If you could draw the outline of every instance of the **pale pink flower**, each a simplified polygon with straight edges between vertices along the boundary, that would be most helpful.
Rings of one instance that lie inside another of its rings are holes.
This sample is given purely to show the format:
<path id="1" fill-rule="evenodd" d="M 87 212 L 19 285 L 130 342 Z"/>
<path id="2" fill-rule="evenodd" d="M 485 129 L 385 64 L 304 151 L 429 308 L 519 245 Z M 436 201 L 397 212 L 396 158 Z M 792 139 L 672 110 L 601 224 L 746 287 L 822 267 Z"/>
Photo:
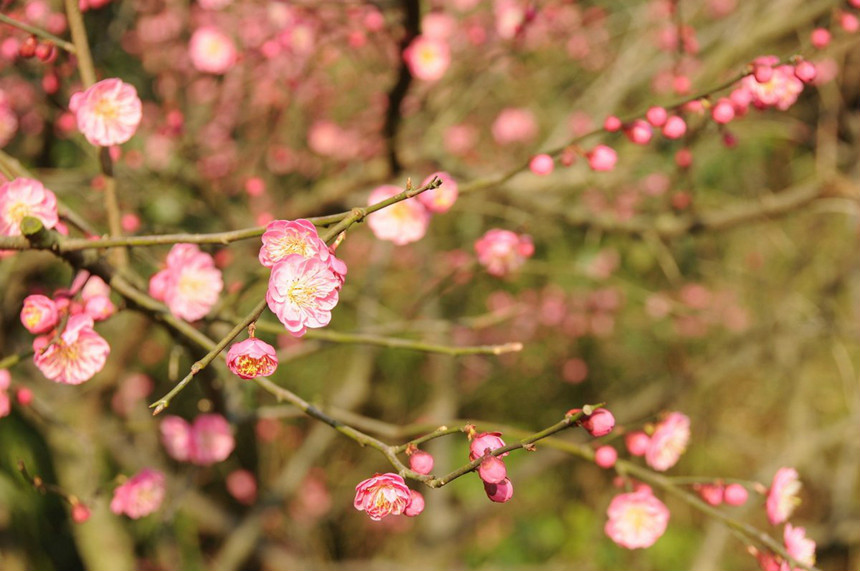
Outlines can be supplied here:
<path id="1" fill-rule="evenodd" d="M 232 452 L 235 447 L 235 440 L 230 425 L 223 416 L 214 413 L 198 415 L 191 426 L 189 442 L 189 461 L 194 464 L 206 466 L 225 460 Z"/>
<path id="2" fill-rule="evenodd" d="M 797 472 L 794 468 L 784 467 L 778 470 L 774 477 L 766 499 L 766 509 L 768 518 L 771 524 L 776 525 L 786 521 L 800 503 L 798 495 L 802 486 Z"/>
<path id="3" fill-rule="evenodd" d="M 23 218 L 29 216 L 41 220 L 44 226 L 49 229 L 54 228 L 59 222 L 56 197 L 53 192 L 47 189 L 37 180 L 26 178 L 18 178 L 12 181 L 6 182 L 0 186 L 0 235 L 7 236 L 21 236 L 20 225 Z"/>
<path id="4" fill-rule="evenodd" d="M 101 81 L 93 85 L 83 92 L 76 93 L 71 96 L 69 107 L 76 117 L 78 128 L 90 143 L 97 146 L 111 146 L 126 142 L 134 135 L 142 119 L 142 104 L 134 86 L 114 78 Z"/>
<path id="5" fill-rule="evenodd" d="M 59 322 L 59 311 L 56 303 L 48 297 L 38 294 L 28 296 L 24 299 L 23 306 L 20 315 L 21 322 L 30 333 L 37 334 L 41 334 L 46 333 L 55 327 Z"/>
<path id="6" fill-rule="evenodd" d="M 786 550 L 790 556 L 800 563 L 812 567 L 815 563 L 815 554 L 816 544 L 814 540 L 807 538 L 805 528 L 801 527 L 795 527 L 788 523 L 784 527 L 784 542 Z M 791 571 L 800 571 L 801 568 L 797 567 L 792 568 L 789 564 L 785 565 L 786 570 L 791 569 Z"/>
<path id="7" fill-rule="evenodd" d="M 443 39 L 419 35 L 403 50 L 403 58 L 413 76 L 419 79 L 427 81 L 435 81 L 441 78 L 450 65 L 451 58 L 449 46 Z"/>
<path id="8" fill-rule="evenodd" d="M 610 504 L 607 510 L 608 520 L 605 526 L 605 533 L 617 544 L 628 549 L 647 548 L 654 544 L 665 532 L 670 514 L 668 508 L 658 499 L 654 497 L 650 488 L 644 486 L 634 492 L 617 495 Z"/>
<path id="9" fill-rule="evenodd" d="M 804 83 L 796 77 L 794 67 L 787 64 L 770 68 L 770 72 L 762 74 L 758 72 L 754 75 L 744 77 L 740 86 L 748 92 L 754 105 L 759 108 L 775 107 L 781 110 L 786 110 L 794 104 L 798 96 L 803 91 Z M 774 61 L 766 57 L 755 60 L 761 70 L 767 70 L 769 62 Z"/>
<path id="10" fill-rule="evenodd" d="M 513 487 L 511 481 L 506 477 L 502 482 L 495 484 L 484 482 L 485 493 L 491 501 L 498 503 L 506 503 L 513 497 Z"/>
<path id="11" fill-rule="evenodd" d="M 145 468 L 114 490 L 114 494 L 110 506 L 111 511 L 117 515 L 124 514 L 133 519 L 137 519 L 153 513 L 159 508 L 165 496 L 165 476 L 160 472 L 149 468 Z"/>
<path id="12" fill-rule="evenodd" d="M 538 132 L 537 122 L 532 112 L 527 109 L 519 108 L 507 108 L 502 110 L 492 124 L 491 131 L 496 142 L 501 145 L 505 145 L 513 143 L 529 142 L 537 136 Z"/>
<path id="13" fill-rule="evenodd" d="M 372 520 L 379 521 L 389 515 L 399 515 L 403 514 L 413 499 L 410 491 L 402 477 L 394 473 L 385 474 L 377 474 L 373 477 L 360 482 L 356 487 L 356 494 L 354 500 L 354 507 L 359 511 L 365 511 Z"/>
<path id="14" fill-rule="evenodd" d="M 504 39 L 509 40 L 515 37 L 520 30 L 526 19 L 526 9 L 524 4 L 515 0 L 496 0 L 494 5 L 495 21 L 496 30 L 499 36 Z"/>
<path id="15" fill-rule="evenodd" d="M 226 357 L 228 368 L 235 374 L 244 379 L 250 379 L 262 376 L 269 376 L 274 373 L 278 365 L 278 359 L 274 348 L 269 344 L 254 337 L 245 340 L 231 345 Z"/>
<path id="16" fill-rule="evenodd" d="M 68 384 L 80 384 L 90 379 L 103 368 L 111 347 L 99 334 L 93 331 L 93 319 L 84 313 L 70 316 L 61 335 L 57 338 L 45 335 L 34 338 L 33 344 L 35 364 L 46 377 L 56 382 Z"/>
<path id="17" fill-rule="evenodd" d="M 410 490 L 410 501 L 403 514 L 409 517 L 414 517 L 422 513 L 425 507 L 425 501 L 423 495 L 415 490 Z"/>
<path id="18" fill-rule="evenodd" d="M 491 229 L 484 234 L 474 245 L 478 258 L 479 263 L 484 266 L 491 275 L 498 276 L 503 276 L 516 270 L 524 264 L 526 259 L 532 256 L 535 248 L 529 235 L 518 235 L 511 231 L 499 229 Z"/>
<path id="19" fill-rule="evenodd" d="M 262 246 L 258 257 L 261 264 L 270 268 L 291 254 L 298 254 L 305 258 L 317 258 L 322 261 L 328 263 L 332 271 L 340 278 L 342 282 L 347 272 L 346 264 L 335 256 L 330 249 L 319 236 L 316 228 L 309 220 L 299 219 L 294 221 L 282 220 L 274 220 L 268 224 L 262 238 Z"/>
<path id="20" fill-rule="evenodd" d="M 431 215 L 419 200 L 408 199 L 396 203 L 369 215 L 367 222 L 377 239 L 390 241 L 397 245 L 404 245 L 421 239 L 426 233 Z M 392 185 L 383 185 L 375 189 L 368 198 L 368 205 L 374 204 L 400 193 L 402 189 Z"/>
<path id="21" fill-rule="evenodd" d="M 434 464 L 434 459 L 432 455 L 424 451 L 417 450 L 411 454 L 409 458 L 410 462 L 410 468 L 414 471 L 421 474 L 428 474 L 432 471 Z"/>
<path id="22" fill-rule="evenodd" d="M 418 200 L 423 204 L 426 209 L 433 213 L 443 213 L 448 211 L 452 207 L 458 196 L 458 185 L 451 175 L 446 172 L 437 172 L 427 178 L 421 183 L 421 187 L 427 184 L 435 177 L 439 178 L 443 184 L 437 188 L 428 190 L 422 193 L 417 196 Z"/>
<path id="23" fill-rule="evenodd" d="M 205 316 L 216 302 L 223 287 L 221 272 L 215 266 L 212 256 L 202 251 L 194 244 L 175 244 L 166 259 L 166 268 L 151 277 L 149 287 L 150 295 L 166 304 L 174 316 L 189 321 L 195 321 Z"/>
<path id="24" fill-rule="evenodd" d="M 505 442 L 501 438 L 501 433 L 497 432 L 487 432 L 478 434 L 471 439 L 469 453 L 469 460 L 472 461 L 484 456 L 487 452 L 506 446 Z M 499 458 L 509 455 L 507 452 L 499 455 Z"/>
<path id="25" fill-rule="evenodd" d="M 341 279 L 331 269 L 329 264 L 317 258 L 305 258 L 299 254 L 290 254 L 273 266 L 266 296 L 268 306 L 292 335 L 297 336 L 303 335 L 307 328 L 317 328 L 326 326 L 331 320 L 331 310 L 337 305 Z"/>
<path id="26" fill-rule="evenodd" d="M 189 54 L 193 66 L 200 71 L 215 74 L 224 74 L 236 63 L 238 56 L 234 43 L 228 36 L 216 28 L 207 26 L 197 29 L 192 36 L 189 45 Z"/>
<path id="27" fill-rule="evenodd" d="M 686 449 L 690 435 L 690 419 L 684 414 L 674 411 L 659 423 L 651 437 L 645 455 L 646 463 L 655 470 L 664 471 L 676 464 L 680 457 Z"/>
<path id="28" fill-rule="evenodd" d="M 166 415 L 162 421 L 159 428 L 162 443 L 168 455 L 175 460 L 183 462 L 188 461 L 190 457 L 190 437 L 191 427 L 189 423 L 180 417 L 172 415 Z"/>

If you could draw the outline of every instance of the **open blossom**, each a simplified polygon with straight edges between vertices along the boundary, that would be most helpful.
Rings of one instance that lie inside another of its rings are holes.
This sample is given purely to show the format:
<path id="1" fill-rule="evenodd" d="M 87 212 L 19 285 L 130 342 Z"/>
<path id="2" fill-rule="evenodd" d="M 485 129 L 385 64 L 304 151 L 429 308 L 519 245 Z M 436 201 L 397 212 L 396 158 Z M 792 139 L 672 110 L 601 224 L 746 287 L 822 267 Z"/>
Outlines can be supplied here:
<path id="1" fill-rule="evenodd" d="M 316 228 L 310 221 L 302 219 L 292 221 L 284 220 L 274 220 L 268 224 L 262 238 L 262 245 L 258 257 L 261 264 L 270 268 L 290 254 L 298 254 L 305 258 L 317 258 L 324 262 L 328 263 L 332 271 L 343 281 L 347 271 L 346 264 L 335 256 L 330 249 L 319 236 Z"/>
<path id="2" fill-rule="evenodd" d="M 770 68 L 776 58 L 765 56 L 756 60 L 756 65 L 764 70 L 770 70 L 767 74 L 758 73 L 744 77 L 740 87 L 748 92 L 754 105 L 759 108 L 775 107 L 782 111 L 786 110 L 795 103 L 804 86 L 803 82 L 796 77 L 794 67 L 790 65 L 782 65 Z"/>
<path id="3" fill-rule="evenodd" d="M 80 384 L 90 379 L 103 368 L 110 350 L 109 344 L 97 333 L 93 330 L 93 319 L 85 314 L 79 314 L 70 316 L 61 335 L 57 339 L 47 335 L 36 337 L 33 342 L 34 356 L 34 363 L 46 377 L 56 382 L 68 384 Z"/>
<path id="4" fill-rule="evenodd" d="M 90 143 L 97 146 L 108 146 L 121 144 L 129 140 L 135 133 L 142 119 L 142 104 L 134 86 L 114 78 L 101 81 L 89 87 L 86 91 L 73 94 L 68 107 L 75 115 L 78 128 Z"/>
<path id="5" fill-rule="evenodd" d="M 491 229 L 482 236 L 474 245 L 478 258 L 479 263 L 484 266 L 491 275 L 498 276 L 503 276 L 516 270 L 524 264 L 525 260 L 534 254 L 534 246 L 531 239 L 528 235 L 518 235 L 511 231 L 499 229 Z"/>
<path id="6" fill-rule="evenodd" d="M 413 76 L 426 81 L 435 81 L 441 78 L 449 66 L 451 59 L 450 50 L 447 43 L 441 39 L 418 35 L 403 52 L 403 58 Z"/>
<path id="7" fill-rule="evenodd" d="M 153 513 L 160 507 L 165 495 L 165 476 L 160 472 L 152 469 L 146 468 L 116 488 L 110 506 L 111 511 L 116 514 L 124 514 L 133 519 L 137 519 Z"/>
<path id="8" fill-rule="evenodd" d="M 787 520 L 800 502 L 798 495 L 802 486 L 797 472 L 794 468 L 782 467 L 776 473 L 766 499 L 766 509 L 768 518 L 771 524 L 776 525 Z"/>
<path id="9" fill-rule="evenodd" d="M 676 464 L 680 457 L 685 451 L 690 435 L 690 419 L 684 414 L 674 411 L 658 424 L 649 442 L 645 455 L 646 463 L 655 470 L 664 471 Z"/>
<path id="10" fill-rule="evenodd" d="M 367 222 L 377 239 L 390 241 L 397 245 L 404 245 L 421 239 L 426 233 L 431 214 L 420 201 L 413 199 L 408 199 L 396 203 L 369 215 Z M 383 185 L 375 189 L 368 198 L 368 204 L 371 205 L 391 197 L 401 192 L 401 188 L 391 185 Z"/>
<path id="11" fill-rule="evenodd" d="M 662 536 L 666 529 L 670 515 L 667 507 L 653 495 L 650 487 L 644 486 L 634 492 L 617 495 L 610 504 L 607 510 L 608 520 L 605 526 L 605 533 L 617 544 L 628 549 L 645 548 L 650 547 Z"/>
<path id="12" fill-rule="evenodd" d="M 274 348 L 269 344 L 254 337 L 252 337 L 243 341 L 233 344 L 228 351 L 226 358 L 228 368 L 234 373 L 244 379 L 250 379 L 262 376 L 268 376 L 274 373 L 278 365 L 278 359 Z"/>
<path id="13" fill-rule="evenodd" d="M 427 184 L 435 177 L 439 178 L 443 184 L 437 188 L 428 190 L 422 193 L 417 196 L 418 200 L 424 205 L 426 209 L 433 213 L 443 213 L 448 211 L 457 199 L 458 195 L 458 185 L 451 175 L 446 172 L 437 172 L 428 177 L 422 182 L 421 187 Z"/>
<path id="14" fill-rule="evenodd" d="M 0 235 L 7 236 L 21 236 L 20 225 L 24 217 L 29 216 L 41 220 L 44 226 L 49 229 L 54 228 L 59 222 L 56 197 L 53 192 L 47 189 L 37 180 L 26 178 L 18 178 L 0 185 Z"/>
<path id="15" fill-rule="evenodd" d="M 166 268 L 151 277 L 149 287 L 150 295 L 166 304 L 174 316 L 189 321 L 195 321 L 205 316 L 216 302 L 223 287 L 221 272 L 215 266 L 212 256 L 202 251 L 194 244 L 177 244 L 172 247 L 166 261 Z"/>
<path id="16" fill-rule="evenodd" d="M 222 416 L 215 413 L 198 415 L 192 424 L 189 435 L 189 459 L 191 463 L 204 466 L 210 465 L 225 460 L 232 452 L 235 447 L 235 440 L 229 422 Z"/>
<path id="17" fill-rule="evenodd" d="M 801 527 L 795 527 L 788 523 L 784 527 L 784 542 L 786 550 L 790 556 L 799 562 L 810 567 L 815 564 L 815 554 L 816 544 L 814 540 L 807 538 L 805 528 Z M 791 568 L 787 563 L 784 567 L 785 570 L 800 571 L 800 567 Z"/>
<path id="18" fill-rule="evenodd" d="M 20 316 L 21 321 L 24 326 L 30 333 L 37 334 L 41 334 L 46 333 L 55 327 L 59 321 L 59 311 L 56 303 L 49 298 L 43 295 L 36 294 L 28 296 L 24 299 L 23 306 Z"/>
<path id="19" fill-rule="evenodd" d="M 353 506 L 360 511 L 365 511 L 372 520 L 379 521 L 389 515 L 399 515 L 404 513 L 412 500 L 410 489 L 406 485 L 402 477 L 395 473 L 377 474 L 373 477 L 360 482 L 356 487 L 356 493 Z"/>
<path id="20" fill-rule="evenodd" d="M 225 74 L 236 62 L 238 57 L 234 43 L 229 37 L 219 30 L 213 27 L 201 27 L 195 31 L 191 38 L 189 46 L 189 54 L 193 66 L 200 71 L 215 74 Z"/>
<path id="21" fill-rule="evenodd" d="M 292 335 L 297 336 L 303 335 L 308 327 L 313 328 L 325 327 L 330 321 L 332 309 L 337 305 L 341 279 L 331 269 L 328 263 L 316 258 L 306 258 L 299 254 L 290 254 L 273 266 L 266 296 L 268 306 Z"/>

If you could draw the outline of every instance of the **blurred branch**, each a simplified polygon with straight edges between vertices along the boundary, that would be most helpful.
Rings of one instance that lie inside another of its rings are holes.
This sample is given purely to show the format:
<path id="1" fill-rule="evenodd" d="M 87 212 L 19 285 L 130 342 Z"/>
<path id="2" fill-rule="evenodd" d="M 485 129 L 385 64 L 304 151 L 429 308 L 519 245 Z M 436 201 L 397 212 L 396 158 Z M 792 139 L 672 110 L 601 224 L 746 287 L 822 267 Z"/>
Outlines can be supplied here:
<path id="1" fill-rule="evenodd" d="M 46 31 L 23 22 L 14 19 L 0 12 L 0 22 L 5 23 L 33 35 L 48 41 L 71 54 L 76 54 L 76 49 L 74 45 Z"/>
<path id="2" fill-rule="evenodd" d="M 75 47 L 75 54 L 77 58 L 77 64 L 83 86 L 85 89 L 96 83 L 96 75 L 91 53 L 88 44 L 87 35 L 82 16 L 77 0 L 64 0 L 65 9 L 71 37 L 73 43 Z"/>

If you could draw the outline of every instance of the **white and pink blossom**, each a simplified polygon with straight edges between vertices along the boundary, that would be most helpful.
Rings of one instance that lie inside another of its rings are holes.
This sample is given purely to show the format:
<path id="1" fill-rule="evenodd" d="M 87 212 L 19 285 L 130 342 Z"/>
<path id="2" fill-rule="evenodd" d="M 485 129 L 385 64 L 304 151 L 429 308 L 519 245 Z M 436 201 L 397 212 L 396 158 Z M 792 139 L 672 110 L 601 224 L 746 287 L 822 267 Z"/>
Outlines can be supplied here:
<path id="1" fill-rule="evenodd" d="M 327 326 L 331 319 L 331 310 L 337 305 L 341 279 L 332 270 L 329 264 L 317 258 L 306 258 L 299 254 L 289 254 L 272 267 L 266 298 L 268 306 L 290 333 L 297 337 L 303 335 L 308 328 L 317 328 Z"/>
<path id="2" fill-rule="evenodd" d="M 478 258 L 479 263 L 484 266 L 491 275 L 501 277 L 519 269 L 534 252 L 534 246 L 529 235 L 518 235 L 511 231 L 500 229 L 490 229 L 474 245 Z"/>
<path id="3" fill-rule="evenodd" d="M 134 135 L 142 119 L 142 104 L 135 87 L 115 78 L 111 78 L 96 83 L 83 92 L 74 93 L 70 99 L 69 108 L 75 115 L 78 128 L 92 145 L 107 147 L 126 142 Z"/>
<path id="4" fill-rule="evenodd" d="M 402 477 L 394 473 L 376 474 L 376 475 L 359 483 L 356 487 L 356 494 L 354 500 L 354 507 L 360 511 L 365 511 L 372 520 L 379 521 L 390 515 L 400 515 L 404 513 L 412 501 L 412 496 Z"/>
<path id="5" fill-rule="evenodd" d="M 165 478 L 164 474 L 156 470 L 145 468 L 114 490 L 114 494 L 110 506 L 111 511 L 117 515 L 124 514 L 133 519 L 138 519 L 154 512 L 160 507 L 165 495 Z"/>
<path id="6" fill-rule="evenodd" d="M 426 233 L 430 220 L 431 214 L 419 200 L 407 199 L 388 206 L 369 215 L 367 219 L 368 225 L 378 239 L 392 242 L 397 245 L 404 245 L 421 239 Z M 372 205 L 402 192 L 401 188 L 391 185 L 383 185 L 375 189 L 368 198 L 368 205 Z"/>
<path id="7" fill-rule="evenodd" d="M 786 521 L 800 503 L 798 495 L 802 487 L 798 473 L 794 468 L 784 467 L 778 470 L 774 476 L 766 501 L 766 509 L 768 518 L 771 524 L 776 525 Z"/>
<path id="8" fill-rule="evenodd" d="M 686 449 L 690 435 L 690 419 L 685 415 L 678 412 L 672 412 L 658 424 L 649 441 L 645 456 L 646 463 L 655 470 L 664 471 L 675 465 Z"/>
<path id="9" fill-rule="evenodd" d="M 647 548 L 654 544 L 665 532 L 670 515 L 667 507 L 653 495 L 651 489 L 646 486 L 641 486 L 637 491 L 618 495 L 611 502 L 607 510 L 608 520 L 605 526 L 605 534 L 617 544 L 628 549 Z"/>
<path id="10" fill-rule="evenodd" d="M 56 197 L 54 193 L 43 186 L 38 180 L 26 178 L 18 178 L 0 185 L 0 235 L 7 236 L 21 236 L 20 224 L 25 216 L 38 218 L 47 229 L 55 228 L 59 222 Z"/>
<path id="11" fill-rule="evenodd" d="M 93 330 L 93 319 L 84 313 L 70 316 L 63 331 L 58 337 L 43 335 L 35 338 L 33 342 L 34 363 L 46 377 L 58 383 L 71 384 L 80 384 L 90 379 L 103 368 L 110 350 L 109 343 Z"/>
<path id="12" fill-rule="evenodd" d="M 188 321 L 196 321 L 205 316 L 216 302 L 223 287 L 221 272 L 215 266 L 213 257 L 202 251 L 195 244 L 175 244 L 167 256 L 166 268 L 151 277 L 149 287 L 150 295 L 166 304 L 173 315 Z"/>
<path id="13" fill-rule="evenodd" d="M 200 71 L 220 75 L 225 73 L 232 68 L 238 59 L 238 55 L 233 41 L 225 34 L 216 28 L 207 26 L 199 28 L 193 33 L 189 45 L 189 54 L 193 66 Z"/>

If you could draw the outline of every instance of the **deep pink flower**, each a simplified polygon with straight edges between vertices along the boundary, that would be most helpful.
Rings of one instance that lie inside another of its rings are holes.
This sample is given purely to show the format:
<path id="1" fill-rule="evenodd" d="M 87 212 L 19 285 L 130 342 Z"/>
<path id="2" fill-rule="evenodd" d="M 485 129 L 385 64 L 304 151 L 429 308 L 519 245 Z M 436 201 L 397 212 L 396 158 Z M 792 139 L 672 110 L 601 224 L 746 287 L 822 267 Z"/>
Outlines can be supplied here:
<path id="1" fill-rule="evenodd" d="M 724 492 L 724 499 L 727 504 L 734 506 L 739 506 L 745 504 L 748 498 L 748 492 L 746 488 L 740 484 L 733 483 L 726 486 Z"/>
<path id="2" fill-rule="evenodd" d="M 771 524 L 776 525 L 786 521 L 800 503 L 798 495 L 802 486 L 797 472 L 794 468 L 784 467 L 778 470 L 774 477 L 766 499 L 766 509 L 768 518 Z"/>
<path id="3" fill-rule="evenodd" d="M 221 272 L 215 266 L 212 256 L 202 251 L 195 244 L 177 244 L 172 247 L 166 261 L 166 268 L 151 277 L 149 287 L 150 294 L 156 299 L 164 301 L 173 315 L 188 321 L 195 321 L 205 316 L 216 302 L 223 287 Z"/>
<path id="4" fill-rule="evenodd" d="M 615 425 L 615 418 L 609 410 L 601 408 L 596 410 L 590 415 L 581 420 L 582 427 L 595 437 L 600 437 L 609 434 L 613 429 Z"/>
<path id="5" fill-rule="evenodd" d="M 591 169 L 595 171 L 609 171 L 613 170 L 617 161 L 617 154 L 615 150 L 608 146 L 600 144 L 586 154 Z"/>
<path id="6" fill-rule="evenodd" d="M 20 316 L 21 321 L 24 326 L 30 333 L 37 334 L 46 333 L 55 327 L 59 321 L 59 312 L 56 303 L 48 297 L 38 294 L 28 296 L 24 300 Z"/>
<path id="7" fill-rule="evenodd" d="M 46 377 L 56 382 L 68 384 L 80 384 L 90 379 L 103 368 L 111 347 L 99 334 L 94 331 L 92 318 L 85 314 L 77 314 L 69 318 L 63 331 L 59 338 L 48 336 L 35 337 L 33 344 L 35 364 Z"/>
<path id="8" fill-rule="evenodd" d="M 124 514 L 133 519 L 138 519 L 156 511 L 160 507 L 165 495 L 165 476 L 160 472 L 149 468 L 145 468 L 114 490 L 114 494 L 110 506 L 111 511 L 116 514 Z"/>
<path id="9" fill-rule="evenodd" d="M 166 415 L 159 426 L 161 436 L 161 440 L 169 456 L 178 461 L 184 462 L 189 460 L 190 456 L 190 437 L 191 427 L 189 423 L 180 417 L 172 415 Z"/>
<path id="10" fill-rule="evenodd" d="M 499 229 L 491 229 L 475 242 L 474 247 L 477 254 L 479 263 L 484 266 L 491 275 L 498 276 L 503 276 L 516 270 L 524 264 L 526 259 L 532 256 L 534 252 L 534 246 L 529 235 L 518 235 L 511 231 Z"/>
<path id="11" fill-rule="evenodd" d="M 498 484 L 502 482 L 507 476 L 506 467 L 503 460 L 491 455 L 485 458 L 478 467 L 477 471 L 479 476 L 485 483 Z"/>
<path id="12" fill-rule="evenodd" d="M 421 239 L 426 233 L 431 214 L 418 199 L 407 199 L 391 205 L 369 215 L 367 222 L 377 239 L 390 241 L 397 245 L 404 245 Z M 373 190 L 368 199 L 368 205 L 374 204 L 400 193 L 402 189 L 392 185 L 383 185 Z"/>
<path id="13" fill-rule="evenodd" d="M 435 177 L 439 178 L 443 184 L 440 187 L 428 190 L 418 195 L 417 199 L 424 205 L 426 209 L 433 213 L 443 213 L 448 211 L 452 207 L 458 196 L 458 185 L 451 175 L 446 172 L 435 172 L 421 183 L 421 187 L 427 184 Z"/>
<path id="14" fill-rule="evenodd" d="M 215 74 L 225 74 L 236 62 L 238 57 L 234 43 L 229 37 L 215 27 L 200 27 L 193 33 L 189 45 L 189 54 L 193 66 L 200 71 Z"/>
<path id="15" fill-rule="evenodd" d="M 513 497 L 513 488 L 512 484 L 508 478 L 505 478 L 502 482 L 495 484 L 484 482 L 484 486 L 485 492 L 490 500 L 497 503 L 506 503 Z"/>
<path id="16" fill-rule="evenodd" d="M 418 35 L 403 52 L 403 58 L 413 76 L 419 79 L 427 81 L 435 81 L 441 78 L 450 65 L 451 57 L 448 45 L 445 40 Z"/>
<path id="17" fill-rule="evenodd" d="M 668 138 L 673 139 L 679 138 L 685 134 L 687 129 L 686 122 L 679 116 L 672 116 L 667 119 L 666 123 L 663 127 L 663 135 Z"/>
<path id="18" fill-rule="evenodd" d="M 0 185 L 0 235 L 7 236 L 21 236 L 20 225 L 24 217 L 29 216 L 41 220 L 44 226 L 49 229 L 54 228 L 59 222 L 56 197 L 53 192 L 47 189 L 37 180 L 26 178 L 18 178 Z"/>
<path id="19" fill-rule="evenodd" d="M 80 524 L 85 522 L 91 517 L 91 512 L 89 508 L 84 504 L 79 502 L 75 502 L 72 506 L 71 510 L 71 514 L 72 520 L 76 523 Z"/>
<path id="20" fill-rule="evenodd" d="M 702 484 L 697 487 L 696 490 L 705 502 L 713 506 L 717 506 L 722 504 L 724 500 L 724 495 L 725 491 L 723 485 L 719 484 Z"/>
<path id="21" fill-rule="evenodd" d="M 650 444 L 650 437 L 642 431 L 636 431 L 625 435 L 625 445 L 632 456 L 644 456 L 647 451 Z"/>
<path id="22" fill-rule="evenodd" d="M 266 296 L 269 309 L 274 313 L 290 333 L 295 336 L 302 336 L 308 328 L 317 328 L 326 326 L 331 318 L 331 311 L 337 304 L 341 280 L 331 269 L 328 263 L 316 258 L 305 258 L 298 254 L 290 254 L 273 266 Z"/>
<path id="23" fill-rule="evenodd" d="M 685 415 L 679 412 L 673 412 L 659 423 L 650 439 L 648 448 L 645 454 L 646 463 L 655 470 L 664 471 L 675 465 L 686 449 L 690 435 L 690 419 Z"/>
<path id="24" fill-rule="evenodd" d="M 506 108 L 501 111 L 493 123 L 491 128 L 492 134 L 496 142 L 501 145 L 528 142 L 534 139 L 538 133 L 538 127 L 537 122 L 532 112 L 527 109 L 519 108 Z"/>
<path id="25" fill-rule="evenodd" d="M 422 513 L 425 507 L 425 501 L 423 495 L 415 490 L 410 490 L 410 502 L 404 511 L 403 514 L 409 517 L 414 517 Z"/>
<path id="26" fill-rule="evenodd" d="M 634 492 L 617 495 L 610 504 L 607 510 L 608 520 L 605 526 L 605 533 L 617 544 L 628 549 L 645 548 L 650 547 L 662 536 L 666 529 L 670 514 L 666 506 L 658 499 L 654 497 L 650 488 L 644 486 Z"/>
<path id="27" fill-rule="evenodd" d="M 434 465 L 434 460 L 433 456 L 425 451 L 417 450 L 409 456 L 410 464 L 410 468 L 414 471 L 421 474 L 430 474 Z"/>
<path id="28" fill-rule="evenodd" d="M 335 256 L 330 249 L 319 236 L 316 228 L 309 220 L 299 219 L 294 221 L 282 220 L 274 220 L 268 224 L 262 238 L 262 245 L 258 257 L 261 264 L 270 268 L 290 254 L 298 254 L 305 258 L 317 258 L 324 262 L 328 263 L 334 273 L 343 281 L 347 271 L 346 264 Z"/>
<path id="29" fill-rule="evenodd" d="M 551 174 L 554 169 L 554 160 L 549 154 L 538 154 L 531 159 L 529 165 L 530 170 L 536 175 L 543 176 Z"/>
<path id="30" fill-rule="evenodd" d="M 360 511 L 365 511 L 372 520 L 379 521 L 389 515 L 400 515 L 406 510 L 412 500 L 410 489 L 406 485 L 402 477 L 394 473 L 376 474 L 376 475 L 359 483 L 356 487 L 356 493 L 353 506 Z"/>
<path id="31" fill-rule="evenodd" d="M 763 64 L 758 66 L 756 75 L 744 77 L 740 86 L 748 92 L 754 105 L 759 108 L 775 107 L 781 110 L 786 110 L 794 104 L 798 96 L 803 90 L 804 83 L 795 76 L 794 68 L 788 64 L 770 68 L 770 75 L 761 76 L 757 71 L 769 68 Z M 732 100 L 736 99 L 732 94 Z M 757 62 L 763 58 L 758 58 Z"/>
<path id="32" fill-rule="evenodd" d="M 500 437 L 502 433 L 496 432 L 487 432 L 479 434 L 472 438 L 470 445 L 469 461 L 473 461 L 483 456 L 488 452 L 506 446 L 505 442 Z M 501 458 L 508 455 L 508 451 L 498 457 Z"/>
<path id="33" fill-rule="evenodd" d="M 196 417 L 191 426 L 189 441 L 189 461 L 194 464 L 206 466 L 225 460 L 231 453 L 235 447 L 235 440 L 230 425 L 224 417 L 218 414 L 203 414 Z"/>
<path id="34" fill-rule="evenodd" d="M 784 543 L 787 553 L 800 563 L 812 567 L 815 563 L 815 554 L 816 544 L 814 540 L 807 538 L 805 528 L 801 527 L 795 527 L 788 523 L 784 527 Z M 789 564 L 784 567 L 793 571 L 801 571 L 801 567 L 796 567 L 792 568 Z"/>
<path id="35" fill-rule="evenodd" d="M 607 469 L 612 468 L 615 464 L 618 458 L 618 454 L 615 448 L 607 445 L 608 446 L 601 446 L 595 450 L 595 462 L 599 467 Z"/>
<path id="36" fill-rule="evenodd" d="M 76 117 L 78 128 L 91 144 L 104 147 L 121 144 L 129 140 L 135 133 L 142 119 L 142 104 L 134 86 L 114 78 L 101 81 L 89 87 L 86 91 L 73 94 L 70 100 L 69 107 Z"/>
<path id="37" fill-rule="evenodd" d="M 278 359 L 274 348 L 269 344 L 254 337 L 245 340 L 231 345 L 226 357 L 228 368 L 235 374 L 244 379 L 250 379 L 261 376 L 269 376 L 274 373 L 278 365 Z"/>

